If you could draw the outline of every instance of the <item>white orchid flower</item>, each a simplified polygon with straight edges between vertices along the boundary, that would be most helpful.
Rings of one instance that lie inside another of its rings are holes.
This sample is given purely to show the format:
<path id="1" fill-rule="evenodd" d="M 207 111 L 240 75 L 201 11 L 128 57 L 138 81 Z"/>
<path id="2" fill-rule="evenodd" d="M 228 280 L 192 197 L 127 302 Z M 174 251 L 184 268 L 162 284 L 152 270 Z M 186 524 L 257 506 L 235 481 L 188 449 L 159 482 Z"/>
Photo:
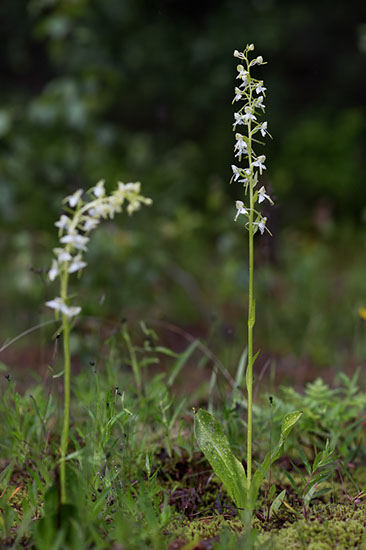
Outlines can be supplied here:
<path id="1" fill-rule="evenodd" d="M 71 318 L 78 315 L 81 311 L 81 307 L 75 306 L 71 307 L 66 305 L 64 301 L 59 297 L 57 297 L 45 303 L 46 306 L 57 311 L 59 311 L 66 316 L 66 317 Z"/>
<path id="2" fill-rule="evenodd" d="M 60 239 L 61 244 L 71 244 L 75 249 L 86 251 L 87 249 L 86 244 L 91 240 L 87 237 L 77 234 L 67 234 Z"/>
<path id="3" fill-rule="evenodd" d="M 257 225 L 262 235 L 263 235 L 264 232 L 266 228 L 266 225 L 267 217 L 263 217 L 259 222 L 253 222 L 253 225 Z"/>
<path id="4" fill-rule="evenodd" d="M 65 200 L 69 205 L 71 208 L 75 208 L 80 201 L 81 201 L 81 197 L 83 193 L 83 191 L 84 190 L 80 189 L 73 194 L 67 197 Z"/>
<path id="5" fill-rule="evenodd" d="M 252 166 L 258 167 L 260 171 L 260 174 L 262 174 L 262 170 L 266 170 L 266 166 L 262 163 L 264 163 L 266 159 L 265 155 L 260 155 L 252 164 Z"/>
<path id="6" fill-rule="evenodd" d="M 243 202 L 239 200 L 237 200 L 236 203 L 237 212 L 235 217 L 233 221 L 237 221 L 237 219 L 240 214 L 244 214 L 244 215 L 248 214 L 248 210 L 245 207 Z"/>
<path id="7" fill-rule="evenodd" d="M 260 203 L 264 201 L 266 198 L 272 205 L 274 204 L 271 198 L 267 193 L 266 195 L 266 190 L 264 186 L 262 186 L 260 190 L 258 192 L 258 203 Z"/>

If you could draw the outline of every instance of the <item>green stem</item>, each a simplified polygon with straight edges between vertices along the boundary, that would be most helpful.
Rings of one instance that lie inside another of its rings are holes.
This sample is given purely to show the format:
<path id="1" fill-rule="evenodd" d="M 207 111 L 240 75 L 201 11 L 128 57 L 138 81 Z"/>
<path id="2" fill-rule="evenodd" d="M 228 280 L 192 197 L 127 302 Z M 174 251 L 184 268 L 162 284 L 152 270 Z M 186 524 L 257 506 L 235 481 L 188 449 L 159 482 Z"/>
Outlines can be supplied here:
<path id="1" fill-rule="evenodd" d="M 252 443 L 253 435 L 252 431 L 253 425 L 253 421 L 252 416 L 253 410 L 253 329 L 255 321 L 255 307 L 253 287 L 254 269 L 254 245 L 253 241 L 254 233 L 253 225 L 254 205 L 253 175 L 251 171 L 249 178 L 249 197 L 250 201 L 249 220 L 249 285 L 248 324 L 248 359 L 247 374 L 246 378 L 247 382 L 248 410 L 247 445 L 247 470 L 248 490 L 250 489 L 252 474 Z M 252 147 L 251 124 L 249 119 L 248 128 L 248 159 L 249 167 L 252 167 Z M 252 92 L 250 87 L 250 91 L 249 106 L 252 102 Z M 248 74 L 249 83 L 250 78 Z"/>
<path id="2" fill-rule="evenodd" d="M 247 377 L 248 413 L 247 446 L 247 473 L 248 485 L 250 486 L 252 474 L 252 417 L 253 395 L 253 342 L 254 310 L 253 282 L 254 268 L 253 233 L 253 211 L 252 207 L 253 197 L 253 189 L 252 182 L 250 182 L 250 202 L 249 225 L 249 296 L 248 319 L 248 358 Z"/>
<path id="3" fill-rule="evenodd" d="M 61 438 L 61 454 L 60 473 L 61 495 L 61 501 L 64 505 L 67 499 L 66 488 L 66 464 L 65 460 L 67 453 L 69 430 L 70 406 L 70 379 L 71 371 L 70 348 L 70 326 L 69 321 L 66 315 L 62 315 L 63 337 L 64 361 L 64 407 L 63 426 Z M 68 275 L 66 272 L 61 279 L 61 297 L 65 302 L 67 295 L 67 291 Z"/>

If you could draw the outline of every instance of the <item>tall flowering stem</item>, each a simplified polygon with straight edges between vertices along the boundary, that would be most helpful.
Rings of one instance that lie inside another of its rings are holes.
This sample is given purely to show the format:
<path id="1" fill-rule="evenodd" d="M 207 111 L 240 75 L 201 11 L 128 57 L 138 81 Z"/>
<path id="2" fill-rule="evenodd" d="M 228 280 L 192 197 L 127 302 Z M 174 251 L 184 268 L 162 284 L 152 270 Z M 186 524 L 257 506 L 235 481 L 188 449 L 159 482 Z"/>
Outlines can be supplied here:
<path id="1" fill-rule="evenodd" d="M 90 239 L 89 235 L 100 223 L 104 219 L 113 219 L 115 214 L 121 212 L 125 204 L 127 204 L 127 213 L 131 214 L 140 208 L 142 204 L 150 205 L 152 201 L 140 194 L 140 183 L 119 183 L 115 191 L 107 195 L 104 186 L 104 181 L 100 180 L 89 192 L 89 200 L 83 200 L 83 190 L 79 190 L 64 200 L 67 215 L 63 214 L 55 224 L 59 230 L 60 247 L 54 249 L 55 256 L 48 274 L 50 281 L 60 278 L 60 296 L 46 302 L 46 306 L 54 310 L 57 316 L 61 315 L 63 332 L 64 366 L 64 405 L 63 426 L 61 438 L 60 480 L 61 488 L 61 502 L 65 504 L 67 500 L 66 485 L 66 460 L 69 434 L 70 416 L 71 361 L 70 354 L 70 334 L 73 320 L 81 311 L 81 306 L 71 306 L 68 289 L 69 277 L 71 273 L 80 273 L 87 265 L 83 258 L 83 252 L 87 252 L 87 245 Z"/>
<path id="2" fill-rule="evenodd" d="M 242 61 L 237 67 L 240 84 L 235 89 L 234 103 L 244 102 L 242 107 L 234 114 L 234 128 L 236 141 L 234 151 L 239 162 L 245 161 L 246 167 L 232 165 L 233 174 L 231 181 L 237 182 L 243 185 L 246 205 L 241 199 L 236 201 L 237 212 L 235 218 L 235 222 L 241 214 L 247 219 L 245 226 L 248 231 L 249 257 L 249 277 L 248 292 L 249 296 L 248 319 L 248 362 L 246 376 L 246 381 L 248 400 L 247 455 L 247 481 L 249 490 L 252 478 L 252 457 L 253 423 L 252 419 L 253 399 L 253 366 L 256 358 L 253 354 L 253 330 L 255 322 L 254 273 L 254 235 L 259 230 L 262 235 L 265 230 L 269 231 L 266 225 L 267 220 L 255 207 L 266 199 L 272 206 L 273 202 L 263 186 L 256 191 L 259 177 L 266 168 L 264 155 L 257 156 L 253 148 L 255 143 L 262 143 L 257 138 L 258 132 L 263 138 L 268 134 L 267 127 L 267 122 L 259 122 L 258 117 L 265 111 L 264 99 L 266 89 L 263 85 L 263 81 L 254 79 L 251 74 L 252 66 L 265 64 L 261 56 L 251 59 L 249 58 L 250 52 L 254 50 L 254 45 L 250 44 L 241 52 L 235 49 L 234 56 Z M 237 126 L 243 126 L 243 135 L 237 131 Z"/>

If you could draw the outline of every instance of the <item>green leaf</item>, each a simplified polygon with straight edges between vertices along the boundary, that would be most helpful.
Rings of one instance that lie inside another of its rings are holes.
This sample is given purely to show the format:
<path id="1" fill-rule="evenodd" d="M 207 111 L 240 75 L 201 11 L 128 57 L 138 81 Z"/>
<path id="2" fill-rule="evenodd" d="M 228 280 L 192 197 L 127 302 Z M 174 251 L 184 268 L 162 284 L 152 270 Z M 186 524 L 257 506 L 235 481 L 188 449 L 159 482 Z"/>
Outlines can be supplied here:
<path id="1" fill-rule="evenodd" d="M 344 464 L 339 459 L 339 463 L 343 472 L 350 480 L 354 487 L 357 492 L 360 492 L 360 490 L 352 476 Z M 366 484 L 365 487 L 366 489 Z"/>
<path id="2" fill-rule="evenodd" d="M 334 473 L 335 469 L 334 468 L 323 472 L 321 472 L 309 481 L 307 485 L 306 490 L 307 491 L 314 485 L 318 485 L 323 482 L 329 479 Z"/>
<path id="3" fill-rule="evenodd" d="M 8 368 L 4 363 L 0 361 L 0 372 L 5 372 L 9 369 Z"/>
<path id="4" fill-rule="evenodd" d="M 186 401 L 186 398 L 182 398 L 178 405 L 177 406 L 170 420 L 168 427 L 168 428 L 170 432 L 173 428 L 174 424 L 184 405 Z"/>
<path id="5" fill-rule="evenodd" d="M 271 518 L 273 514 L 277 513 L 277 512 L 282 504 L 282 502 L 284 498 L 286 493 L 286 489 L 284 489 L 276 498 L 273 502 L 270 508 L 270 509 L 269 517 Z"/>
<path id="6" fill-rule="evenodd" d="M 255 299 L 253 299 L 250 305 L 250 307 L 248 319 L 248 326 L 252 329 L 255 323 Z"/>
<path id="7" fill-rule="evenodd" d="M 179 373 L 194 351 L 200 343 L 199 340 L 195 340 L 180 356 L 176 363 L 174 365 L 168 380 L 168 386 L 171 387 Z"/>
<path id="8" fill-rule="evenodd" d="M 264 469 L 261 464 L 254 460 L 254 462 L 259 470 L 262 472 L 264 478 L 268 481 L 269 481 L 269 477 L 267 473 Z M 273 487 L 275 487 L 274 485 Z"/>
<path id="9" fill-rule="evenodd" d="M 311 475 L 312 471 L 312 469 L 306 456 L 304 452 L 299 445 L 297 445 L 300 456 L 308 474 L 309 475 Z"/>
<path id="10" fill-rule="evenodd" d="M 331 486 L 320 490 L 314 493 L 312 497 L 312 500 L 316 499 L 332 490 Z"/>
<path id="11" fill-rule="evenodd" d="M 306 509 L 313 498 L 316 490 L 317 485 L 313 485 L 306 493 L 304 497 L 303 502 Z"/>
<path id="12" fill-rule="evenodd" d="M 274 496 L 276 492 L 276 486 L 274 485 L 272 485 L 268 493 L 268 500 L 272 500 L 272 499 Z"/>
<path id="13" fill-rule="evenodd" d="M 284 473 L 290 482 L 293 488 L 298 495 L 300 494 L 300 489 L 293 478 L 290 473 L 286 471 L 287 470 L 283 468 Z"/>
<path id="14" fill-rule="evenodd" d="M 323 455 L 323 451 L 320 451 L 320 452 L 316 454 L 313 464 L 313 469 L 314 473 L 316 471 L 320 461 L 322 459 Z"/>
<path id="15" fill-rule="evenodd" d="M 228 441 L 220 425 L 215 418 L 203 409 L 199 409 L 195 416 L 194 427 L 195 437 L 200 448 L 216 474 L 220 479 L 231 497 L 238 508 L 246 508 L 247 504 L 247 480 L 244 468 L 241 463 L 232 452 Z"/>
<path id="16" fill-rule="evenodd" d="M 57 374 L 52 376 L 53 379 L 56 379 L 62 376 L 63 376 L 64 372 L 64 370 L 60 371 L 62 372 L 57 373 Z"/>
<path id="17" fill-rule="evenodd" d="M 155 353 L 159 353 L 176 358 L 179 357 L 179 354 L 173 351 L 166 347 L 162 346 L 156 346 L 152 349 Z"/>
<path id="18" fill-rule="evenodd" d="M 149 477 L 151 476 L 152 462 L 152 452 L 148 452 L 150 453 L 146 453 L 145 459 L 145 463 L 146 471 Z"/>
<path id="19" fill-rule="evenodd" d="M 234 408 L 239 398 L 240 388 L 241 390 L 242 381 L 244 373 L 247 360 L 247 348 L 245 348 L 240 357 L 237 369 L 235 380 L 235 385 L 232 396 L 232 408 Z"/>
<path id="20" fill-rule="evenodd" d="M 252 384 L 252 380 L 250 380 L 249 369 L 249 363 L 248 361 L 248 366 L 246 372 L 246 387 L 248 388 Z M 258 351 L 254 356 L 251 362 L 252 368 L 260 352 L 260 350 L 258 350 Z"/>
<path id="21" fill-rule="evenodd" d="M 286 415 L 282 418 L 280 439 L 272 452 L 268 452 L 262 464 L 262 466 L 265 471 L 269 470 L 270 465 L 280 457 L 283 451 L 283 447 L 285 442 L 293 427 L 302 415 L 302 411 L 295 411 Z M 258 469 L 254 474 L 250 488 L 250 506 L 254 508 L 257 498 L 260 485 L 263 479 L 262 471 Z"/>
<path id="22" fill-rule="evenodd" d="M 291 464 L 294 469 L 300 476 L 304 483 L 306 483 L 306 478 L 301 470 L 291 461 Z"/>

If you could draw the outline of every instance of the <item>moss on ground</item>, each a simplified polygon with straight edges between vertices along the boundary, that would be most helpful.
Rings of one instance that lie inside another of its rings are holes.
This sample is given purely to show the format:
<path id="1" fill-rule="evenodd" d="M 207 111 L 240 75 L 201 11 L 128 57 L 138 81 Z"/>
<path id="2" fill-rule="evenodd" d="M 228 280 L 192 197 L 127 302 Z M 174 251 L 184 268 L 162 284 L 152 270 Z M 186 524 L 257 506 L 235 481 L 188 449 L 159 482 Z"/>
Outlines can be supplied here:
<path id="1" fill-rule="evenodd" d="M 359 549 L 366 550 L 366 507 L 363 505 L 356 509 L 351 505 L 336 505 L 334 506 L 320 506 L 314 508 L 308 521 L 302 519 L 287 527 L 264 534 L 259 539 L 262 544 L 268 544 L 268 548 L 273 548 L 273 550 L 283 550 L 283 548 L 297 550 L 307 549 L 310 550 L 321 550 L 340 549 L 344 550 Z"/>
<path id="2" fill-rule="evenodd" d="M 284 515 L 268 523 L 260 522 L 257 518 L 254 522 L 254 527 L 260 532 L 254 547 L 263 550 L 351 550 L 355 549 L 366 550 L 366 505 L 362 504 L 356 508 L 351 504 L 339 505 L 314 506 L 308 520 L 302 519 L 295 520 Z M 225 528 L 234 533 L 241 534 L 243 529 L 239 519 L 228 519 L 221 516 L 214 517 L 210 516 L 191 521 L 187 520 L 179 524 L 171 525 L 172 529 L 179 537 L 187 542 L 203 540 L 217 540 Z"/>

